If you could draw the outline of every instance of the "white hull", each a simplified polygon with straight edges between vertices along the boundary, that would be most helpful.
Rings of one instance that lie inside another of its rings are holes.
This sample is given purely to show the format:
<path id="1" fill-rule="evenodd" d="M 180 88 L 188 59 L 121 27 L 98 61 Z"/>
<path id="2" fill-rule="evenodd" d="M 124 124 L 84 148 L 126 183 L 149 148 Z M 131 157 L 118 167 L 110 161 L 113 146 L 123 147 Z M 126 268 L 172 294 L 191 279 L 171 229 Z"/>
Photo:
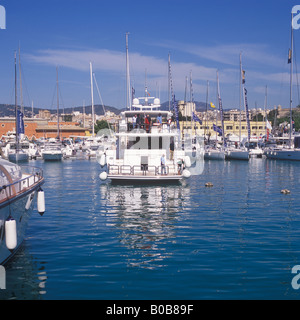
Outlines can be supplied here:
<path id="1" fill-rule="evenodd" d="M 62 159 L 62 153 L 58 153 L 44 152 L 43 155 L 43 159 L 46 161 L 61 161 Z"/>
<path id="2" fill-rule="evenodd" d="M 207 150 L 206 152 L 205 150 L 204 159 L 207 160 L 223 160 L 225 159 L 225 155 L 224 151 L 220 150 Z"/>
<path id="3" fill-rule="evenodd" d="M 249 154 L 250 157 L 253 157 L 262 158 L 263 154 L 263 150 L 261 149 L 250 149 Z"/>
<path id="4" fill-rule="evenodd" d="M 229 150 L 227 151 L 226 152 L 226 159 L 229 160 L 249 160 L 249 152 L 245 150 Z"/>
<path id="5" fill-rule="evenodd" d="M 278 150 L 274 149 L 276 150 L 269 150 L 265 151 L 265 154 L 268 159 L 281 160 L 300 161 L 300 149 L 282 149 Z"/>
<path id="6" fill-rule="evenodd" d="M 142 176 L 132 175 L 108 175 L 108 179 L 109 179 L 113 182 L 119 182 L 136 183 L 163 182 L 176 182 L 182 180 L 183 176 L 181 175 L 162 175 L 150 176 L 146 176 L 140 175 Z"/>

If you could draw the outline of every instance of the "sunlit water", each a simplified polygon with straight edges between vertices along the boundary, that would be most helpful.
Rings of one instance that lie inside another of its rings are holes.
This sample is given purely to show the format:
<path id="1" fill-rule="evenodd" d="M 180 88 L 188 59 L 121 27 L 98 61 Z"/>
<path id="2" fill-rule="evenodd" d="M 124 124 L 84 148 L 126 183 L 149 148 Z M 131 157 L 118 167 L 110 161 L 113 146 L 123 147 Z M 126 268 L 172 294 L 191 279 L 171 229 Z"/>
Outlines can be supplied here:
<path id="1" fill-rule="evenodd" d="M 187 183 L 167 186 L 116 186 L 101 182 L 99 178 L 100 166 L 96 161 L 68 161 L 48 163 L 33 160 L 32 165 L 43 167 L 46 180 L 44 187 L 46 198 L 46 212 L 41 218 L 35 209 L 29 223 L 24 244 L 16 256 L 6 267 L 6 290 L 0 290 L 0 298 L 7 299 L 190 299 L 299 299 L 300 293 L 291 286 L 292 277 L 291 268 L 300 263 L 300 202 L 299 197 L 300 163 L 252 159 L 248 162 L 238 161 L 206 161 L 203 174 L 191 177 Z M 288 195 L 281 194 L 281 189 L 289 189 L 292 193 Z M 206 182 L 214 183 L 212 188 L 205 187 Z"/>

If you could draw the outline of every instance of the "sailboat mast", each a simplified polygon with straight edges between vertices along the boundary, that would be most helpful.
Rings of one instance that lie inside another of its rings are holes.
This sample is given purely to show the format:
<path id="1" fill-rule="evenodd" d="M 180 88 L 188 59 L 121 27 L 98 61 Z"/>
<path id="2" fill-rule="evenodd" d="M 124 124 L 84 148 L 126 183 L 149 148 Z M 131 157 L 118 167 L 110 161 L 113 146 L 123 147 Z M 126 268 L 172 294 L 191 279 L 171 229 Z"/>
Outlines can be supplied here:
<path id="1" fill-rule="evenodd" d="M 18 120 L 18 115 L 17 98 L 17 64 L 16 51 L 15 53 L 15 123 L 16 129 L 15 127 L 16 133 L 16 154 L 18 154 L 19 150 L 19 137 Z"/>
<path id="2" fill-rule="evenodd" d="M 241 143 L 241 102 L 242 86 L 242 67 L 241 56 L 241 52 L 240 55 L 240 84 L 239 101 L 240 114 L 239 119 L 239 147 Z"/>
<path id="3" fill-rule="evenodd" d="M 221 119 L 222 133 L 222 144 L 224 148 L 225 141 L 224 136 L 225 138 L 224 125 L 223 110 L 221 97 L 220 93 L 219 78 L 219 74 L 217 69 L 217 92 L 219 107 L 220 115 Z"/>
<path id="4" fill-rule="evenodd" d="M 292 142 L 292 132 L 293 128 L 292 123 L 292 88 L 293 70 L 293 27 L 291 23 L 291 41 L 290 56 L 290 60 L 291 64 L 290 69 L 290 124 L 289 141 L 289 145 L 291 148 Z M 293 12 L 291 16 L 291 17 L 293 21 Z"/>
<path id="5" fill-rule="evenodd" d="M 95 128 L 94 121 L 95 123 L 94 114 L 94 104 L 93 87 L 93 75 L 92 64 L 90 61 L 90 75 L 91 87 L 91 91 L 92 107 L 92 135 L 94 138 L 95 134 L 95 130 L 94 126 Z"/>
<path id="6" fill-rule="evenodd" d="M 171 73 L 170 58 L 170 52 L 168 55 L 168 93 L 169 111 L 170 113 L 171 107 Z"/>
<path id="7" fill-rule="evenodd" d="M 58 140 L 60 136 L 59 123 L 59 94 L 58 79 L 58 67 L 56 67 L 56 78 L 57 94 L 57 138 Z"/>
<path id="8" fill-rule="evenodd" d="M 130 82 L 129 64 L 129 60 L 128 45 L 128 37 L 129 33 L 127 31 L 126 36 L 126 107 L 128 107 L 131 111 L 131 105 Z"/>
<path id="9" fill-rule="evenodd" d="M 204 139 L 206 139 L 206 132 L 207 124 L 208 108 L 208 102 L 209 86 L 209 82 L 207 79 L 207 83 L 206 98 L 206 113 L 205 120 L 204 135 Z"/>
<path id="10" fill-rule="evenodd" d="M 267 86 L 266 84 L 265 93 L 265 101 L 264 106 L 265 122 L 265 134 L 267 138 L 267 120 L 268 122 L 267 115 L 267 110 L 266 112 L 267 106 Z M 275 118 L 276 120 L 276 117 Z"/>
<path id="11" fill-rule="evenodd" d="M 20 48 L 20 44 L 19 47 L 19 70 L 20 86 L 20 98 L 21 112 L 24 114 L 23 96 L 22 91 L 22 81 L 21 66 L 21 59 Z"/>

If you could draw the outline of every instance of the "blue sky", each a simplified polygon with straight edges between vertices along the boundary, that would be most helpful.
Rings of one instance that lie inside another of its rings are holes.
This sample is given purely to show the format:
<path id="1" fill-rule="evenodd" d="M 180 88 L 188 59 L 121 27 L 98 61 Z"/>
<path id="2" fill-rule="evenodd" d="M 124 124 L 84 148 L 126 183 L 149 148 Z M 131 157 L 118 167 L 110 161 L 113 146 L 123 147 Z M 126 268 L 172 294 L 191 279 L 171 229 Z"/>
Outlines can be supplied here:
<path id="1" fill-rule="evenodd" d="M 129 52 L 131 80 L 138 96 L 143 95 L 146 73 L 148 90 L 153 95 L 158 95 L 162 101 L 168 101 L 168 56 L 170 52 L 174 91 L 177 99 L 184 99 L 186 78 L 192 74 L 194 99 L 205 102 L 207 82 L 209 80 L 209 100 L 215 102 L 216 98 L 216 70 L 219 70 L 221 96 L 224 108 L 239 108 L 239 53 L 242 52 L 243 68 L 246 72 L 246 85 L 248 92 L 248 101 L 250 108 L 263 107 L 265 96 L 265 87 L 268 86 L 268 108 L 280 104 L 287 108 L 289 104 L 289 66 L 287 62 L 287 55 L 290 42 L 291 8 L 298 3 L 287 0 L 272 1 L 198 0 L 130 0 L 126 1 L 120 0 L 42 0 L 0 0 L 0 4 L 6 8 L 6 30 L 0 30 L 0 103 L 14 103 L 14 51 L 21 47 L 23 100 L 26 106 L 30 106 L 32 100 L 35 107 L 46 108 L 56 108 L 55 102 L 56 66 L 58 66 L 61 107 L 73 107 L 91 104 L 89 62 L 93 62 L 93 67 L 103 104 L 121 108 L 125 107 L 125 33 L 129 32 Z M 299 48 L 300 31 L 295 30 L 296 56 Z M 297 88 L 294 87 L 294 106 L 299 103 Z M 95 103 L 100 105 L 101 101 L 95 87 L 94 91 Z"/>

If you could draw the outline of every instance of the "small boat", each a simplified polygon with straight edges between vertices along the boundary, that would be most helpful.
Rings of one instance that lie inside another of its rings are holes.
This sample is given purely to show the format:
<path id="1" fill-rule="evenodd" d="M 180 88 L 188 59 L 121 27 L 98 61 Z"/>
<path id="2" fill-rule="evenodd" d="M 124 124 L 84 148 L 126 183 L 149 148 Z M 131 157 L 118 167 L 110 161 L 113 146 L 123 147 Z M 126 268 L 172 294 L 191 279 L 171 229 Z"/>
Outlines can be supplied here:
<path id="1" fill-rule="evenodd" d="M 29 155 L 22 149 L 18 150 L 11 150 L 8 155 L 8 160 L 11 162 L 19 163 L 20 162 L 27 162 L 29 159 Z"/>
<path id="2" fill-rule="evenodd" d="M 214 147 L 209 147 L 205 149 L 204 158 L 206 160 L 225 160 L 225 153 L 223 149 L 213 148 Z"/>
<path id="3" fill-rule="evenodd" d="M 45 143 L 43 151 L 41 152 L 44 161 L 61 161 L 63 156 L 62 148 L 62 144 L 55 139 L 51 137 L 47 143 Z"/>
<path id="4" fill-rule="evenodd" d="M 34 207 L 34 201 L 39 197 L 39 201 L 43 202 L 43 192 L 40 188 L 44 182 L 43 173 L 42 169 L 28 166 L 25 173 L 20 166 L 16 164 L 0 158 L 0 265 L 5 264 L 15 253 L 23 241 L 24 239 L 26 227 Z M 44 209 L 39 208 L 42 214 Z"/>

